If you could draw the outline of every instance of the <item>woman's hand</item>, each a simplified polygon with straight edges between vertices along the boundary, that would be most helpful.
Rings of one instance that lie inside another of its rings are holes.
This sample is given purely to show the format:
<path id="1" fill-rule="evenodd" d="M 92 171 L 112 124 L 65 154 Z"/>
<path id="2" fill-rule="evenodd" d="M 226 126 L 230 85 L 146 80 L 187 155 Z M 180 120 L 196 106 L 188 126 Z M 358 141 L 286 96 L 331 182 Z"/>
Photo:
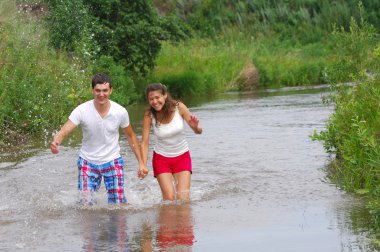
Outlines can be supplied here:
<path id="1" fill-rule="evenodd" d="M 202 129 L 203 128 L 199 127 L 199 120 L 197 116 L 193 114 L 191 116 L 190 114 L 189 125 L 192 128 L 196 134 L 200 134 L 202 133 Z"/>

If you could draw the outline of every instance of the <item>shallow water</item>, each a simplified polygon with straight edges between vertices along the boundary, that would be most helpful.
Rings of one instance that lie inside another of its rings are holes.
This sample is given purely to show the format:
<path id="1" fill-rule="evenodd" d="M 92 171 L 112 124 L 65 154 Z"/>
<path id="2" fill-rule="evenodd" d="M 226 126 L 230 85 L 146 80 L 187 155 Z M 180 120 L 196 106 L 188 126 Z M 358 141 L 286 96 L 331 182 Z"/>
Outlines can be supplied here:
<path id="1" fill-rule="evenodd" d="M 191 204 L 162 204 L 159 186 L 151 174 L 145 180 L 138 180 L 136 174 L 137 164 L 126 143 L 125 137 L 121 139 L 126 177 L 126 194 L 129 204 L 122 206 L 107 205 L 104 185 L 96 196 L 97 205 L 84 207 L 78 204 L 76 159 L 79 151 L 78 133 L 65 143 L 58 155 L 52 155 L 46 147 L 29 147 L 20 154 L 2 151 L 0 169 L 0 250 L 13 251 L 266 251 L 372 251 L 367 237 L 366 212 L 361 206 L 360 200 L 338 189 L 325 178 L 329 159 L 319 142 L 312 142 L 309 137 L 313 130 L 321 130 L 333 108 L 322 104 L 322 98 L 327 92 L 319 87 L 308 89 L 289 88 L 241 94 L 229 93 L 214 97 L 212 101 L 195 100 L 186 102 L 199 117 L 204 130 L 202 135 L 195 135 L 188 129 L 187 134 L 193 160 Z M 136 132 L 140 135 L 142 106 L 136 106 L 129 109 Z"/>

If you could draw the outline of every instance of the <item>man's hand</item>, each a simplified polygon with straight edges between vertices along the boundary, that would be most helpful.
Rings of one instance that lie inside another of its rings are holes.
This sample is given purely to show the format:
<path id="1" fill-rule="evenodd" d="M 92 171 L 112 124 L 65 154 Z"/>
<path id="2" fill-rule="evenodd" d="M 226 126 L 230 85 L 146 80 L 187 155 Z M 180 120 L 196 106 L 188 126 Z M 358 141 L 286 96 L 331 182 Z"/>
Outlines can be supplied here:
<path id="1" fill-rule="evenodd" d="M 59 152 L 59 148 L 58 147 L 61 142 L 62 144 L 63 139 L 77 126 L 74 123 L 69 120 L 63 125 L 63 126 L 59 132 L 53 137 L 53 140 L 50 145 L 51 152 L 54 154 L 56 154 Z"/>
<path id="2" fill-rule="evenodd" d="M 51 152 L 54 154 L 57 154 L 59 151 L 59 147 L 58 149 L 59 143 L 57 141 L 53 141 L 50 145 Z"/>

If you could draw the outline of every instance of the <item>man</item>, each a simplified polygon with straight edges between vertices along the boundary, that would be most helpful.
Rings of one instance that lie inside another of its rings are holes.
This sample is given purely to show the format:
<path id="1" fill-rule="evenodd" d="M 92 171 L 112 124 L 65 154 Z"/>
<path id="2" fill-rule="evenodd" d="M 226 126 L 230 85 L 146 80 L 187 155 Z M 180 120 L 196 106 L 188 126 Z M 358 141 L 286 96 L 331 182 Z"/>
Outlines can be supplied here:
<path id="1" fill-rule="evenodd" d="M 108 196 L 108 203 L 125 203 L 124 187 L 123 160 L 120 155 L 119 136 L 119 128 L 121 128 L 127 138 L 128 142 L 136 157 L 139 163 L 138 176 L 143 179 L 148 173 L 148 170 L 141 158 L 140 150 L 137 138 L 130 124 L 128 112 L 125 108 L 108 99 L 112 92 L 112 81 L 110 77 L 104 74 L 96 74 L 92 80 L 92 91 L 93 99 L 82 104 L 75 108 L 70 115 L 68 120 L 54 137 L 50 147 L 53 154 L 57 154 L 59 150 L 58 146 L 63 140 L 76 126 L 81 125 L 83 133 L 82 145 L 77 163 L 79 171 L 78 178 L 78 189 L 84 192 L 84 196 L 90 192 L 97 191 L 99 188 L 103 177 Z M 85 203 L 90 203 L 88 198 L 84 198 Z"/>

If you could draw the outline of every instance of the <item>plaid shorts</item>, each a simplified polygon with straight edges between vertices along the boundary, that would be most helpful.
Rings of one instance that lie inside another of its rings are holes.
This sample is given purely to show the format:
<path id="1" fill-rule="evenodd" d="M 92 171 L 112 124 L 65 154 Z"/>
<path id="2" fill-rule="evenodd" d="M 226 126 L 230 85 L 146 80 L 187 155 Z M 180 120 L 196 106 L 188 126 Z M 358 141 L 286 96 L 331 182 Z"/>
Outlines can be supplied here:
<path id="1" fill-rule="evenodd" d="M 81 157 L 80 156 L 77 162 L 79 172 L 78 177 L 78 189 L 81 191 L 96 191 L 100 188 L 102 177 L 104 177 L 104 183 L 107 191 L 108 197 L 108 203 L 125 203 L 126 199 L 124 193 L 124 184 L 123 161 L 121 157 L 120 157 L 112 161 L 103 164 L 97 165 L 89 162 Z"/>

